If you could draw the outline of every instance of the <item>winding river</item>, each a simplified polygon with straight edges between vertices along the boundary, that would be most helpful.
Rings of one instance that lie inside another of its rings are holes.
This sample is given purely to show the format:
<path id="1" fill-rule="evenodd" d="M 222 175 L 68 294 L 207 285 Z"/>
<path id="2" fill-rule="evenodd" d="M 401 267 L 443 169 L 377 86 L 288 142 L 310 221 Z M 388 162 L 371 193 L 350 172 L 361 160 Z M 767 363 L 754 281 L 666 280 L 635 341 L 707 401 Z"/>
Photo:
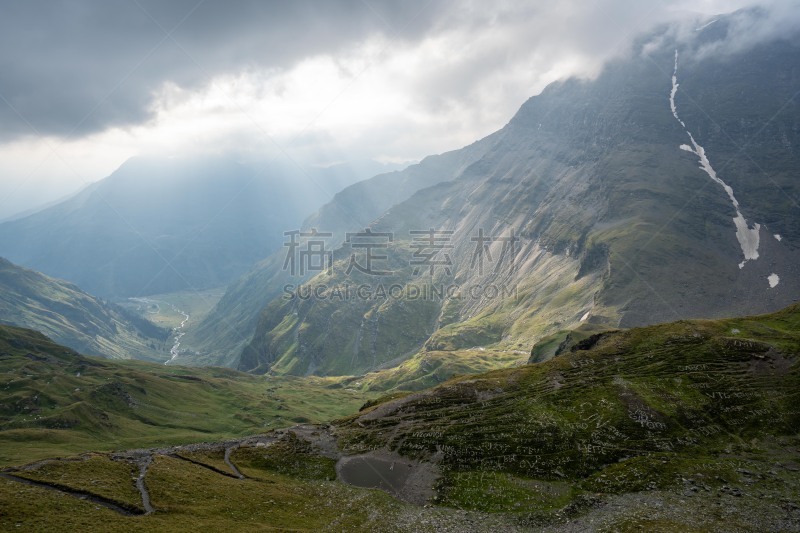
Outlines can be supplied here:
<path id="1" fill-rule="evenodd" d="M 146 305 L 154 305 L 158 308 L 155 314 L 159 314 L 161 311 L 161 305 L 168 305 L 177 313 L 183 316 L 183 319 L 179 325 L 173 328 L 174 342 L 172 347 L 170 350 L 170 358 L 163 365 L 167 365 L 173 362 L 179 355 L 180 341 L 185 334 L 183 330 L 190 319 L 190 315 L 177 307 L 171 303 L 139 297 L 131 297 L 130 300 L 145 304 Z"/>

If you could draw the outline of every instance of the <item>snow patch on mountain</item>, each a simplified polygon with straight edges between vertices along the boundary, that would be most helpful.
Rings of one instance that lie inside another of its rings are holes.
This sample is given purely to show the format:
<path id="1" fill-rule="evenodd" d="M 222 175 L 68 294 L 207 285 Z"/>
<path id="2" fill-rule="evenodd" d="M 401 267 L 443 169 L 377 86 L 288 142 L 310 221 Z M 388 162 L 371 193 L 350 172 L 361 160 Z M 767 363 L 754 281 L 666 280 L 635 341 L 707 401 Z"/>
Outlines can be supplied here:
<path id="1" fill-rule="evenodd" d="M 671 111 L 676 120 L 686 129 L 684 122 L 679 118 L 675 102 L 675 96 L 679 87 L 677 80 L 678 52 L 676 48 L 674 59 L 674 71 L 671 79 L 672 81 L 672 86 L 669 98 Z M 682 145 L 681 148 L 685 147 L 690 148 L 687 145 Z"/>
<path id="2" fill-rule="evenodd" d="M 777 274 L 773 273 L 768 278 L 768 280 L 770 288 L 774 288 L 779 284 L 780 280 L 779 276 Z"/>
<path id="3" fill-rule="evenodd" d="M 710 26 L 716 22 L 718 21 L 718 19 L 714 19 L 709 22 L 695 29 L 696 32 L 702 31 L 704 29 Z"/>
<path id="4" fill-rule="evenodd" d="M 758 259 L 759 255 L 758 251 L 760 240 L 760 224 L 754 223 L 752 229 L 741 212 L 739 203 L 735 196 L 732 188 L 719 177 L 710 162 L 703 147 L 699 145 L 678 114 L 675 99 L 679 84 L 677 80 L 678 58 L 678 50 L 675 50 L 674 71 L 672 77 L 672 86 L 669 98 L 672 114 L 682 126 L 690 139 L 691 146 L 684 144 L 680 145 L 680 149 L 694 153 L 699 159 L 701 169 L 708 174 L 711 179 L 721 185 L 726 192 L 736 212 L 736 216 L 733 220 L 736 228 L 736 235 L 745 259 L 739 265 L 739 269 L 743 268 L 747 261 Z"/>

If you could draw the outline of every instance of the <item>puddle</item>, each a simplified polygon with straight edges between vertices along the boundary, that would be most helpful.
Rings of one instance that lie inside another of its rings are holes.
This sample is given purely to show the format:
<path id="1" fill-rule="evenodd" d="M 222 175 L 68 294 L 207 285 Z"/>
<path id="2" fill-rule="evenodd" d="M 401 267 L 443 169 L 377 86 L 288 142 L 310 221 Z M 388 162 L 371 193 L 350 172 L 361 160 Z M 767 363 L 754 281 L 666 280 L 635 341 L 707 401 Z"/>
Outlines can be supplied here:
<path id="1" fill-rule="evenodd" d="M 385 458 L 365 456 L 357 456 L 355 457 L 346 457 L 340 460 L 337 469 L 340 480 L 348 484 L 365 488 L 378 488 L 399 496 L 413 470 L 413 464 Z"/>
<path id="2" fill-rule="evenodd" d="M 338 461 L 336 468 L 338 479 L 343 482 L 355 486 L 365 488 L 380 489 L 405 502 L 421 505 L 426 503 L 436 496 L 435 484 L 439 477 L 440 471 L 438 465 L 433 462 L 419 461 L 412 460 L 393 453 L 385 452 L 373 452 L 357 456 L 343 457 Z"/>

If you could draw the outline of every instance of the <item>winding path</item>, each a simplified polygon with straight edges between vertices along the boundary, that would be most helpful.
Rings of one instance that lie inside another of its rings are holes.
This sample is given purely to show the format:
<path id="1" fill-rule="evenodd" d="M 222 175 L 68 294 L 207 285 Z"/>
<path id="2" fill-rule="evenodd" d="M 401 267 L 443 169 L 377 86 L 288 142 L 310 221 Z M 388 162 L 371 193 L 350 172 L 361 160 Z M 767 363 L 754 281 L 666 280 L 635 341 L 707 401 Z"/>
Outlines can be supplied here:
<path id="1" fill-rule="evenodd" d="M 226 447 L 224 457 L 225 462 L 236 476 L 240 479 L 244 479 L 245 477 L 238 469 L 235 465 L 230 459 L 230 454 L 240 446 L 237 445 Z"/>
<path id="2" fill-rule="evenodd" d="M 147 471 L 153 460 L 152 455 L 147 455 L 145 458 L 140 460 L 139 463 L 140 472 L 136 482 L 136 486 L 140 493 L 142 500 L 143 507 L 145 511 L 144 515 L 149 515 L 155 511 L 151 504 L 149 493 L 145 484 L 145 478 Z"/>

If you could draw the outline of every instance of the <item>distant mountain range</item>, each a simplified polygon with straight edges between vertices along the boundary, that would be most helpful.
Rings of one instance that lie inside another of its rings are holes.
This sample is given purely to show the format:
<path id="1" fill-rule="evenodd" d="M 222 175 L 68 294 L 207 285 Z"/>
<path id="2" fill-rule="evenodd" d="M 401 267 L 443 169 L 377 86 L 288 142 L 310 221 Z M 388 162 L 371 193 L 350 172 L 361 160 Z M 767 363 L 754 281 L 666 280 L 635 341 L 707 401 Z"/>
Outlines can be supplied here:
<path id="1" fill-rule="evenodd" d="M 207 319 L 186 336 L 203 355 L 197 362 L 238 363 L 238 369 L 303 374 L 357 374 L 397 363 L 430 350 L 455 350 L 487 346 L 523 352 L 549 336 L 586 324 L 592 328 L 637 326 L 693 317 L 721 317 L 776 310 L 800 299 L 800 220 L 798 202 L 800 195 L 800 109 L 794 100 L 800 88 L 800 39 L 775 39 L 744 48 L 734 46 L 736 21 L 761 16 L 760 11 L 741 11 L 689 33 L 667 25 L 641 38 L 628 56 L 611 62 L 596 79 L 559 81 L 525 103 L 504 129 L 466 148 L 426 160 L 399 173 L 377 177 L 346 189 L 303 225 L 330 234 L 331 271 L 288 273 L 286 248 L 237 281 Z M 354 234 L 367 230 L 385 237 L 372 251 L 388 276 L 367 275 L 352 266 L 365 262 L 366 245 Z M 408 297 L 413 287 L 444 287 L 446 296 Z M 286 297 L 284 286 L 312 288 L 313 298 Z M 373 292 L 343 300 L 342 293 L 364 284 Z M 380 287 L 398 286 L 398 297 L 374 297 Z M 307 251 L 311 238 L 296 249 Z M 252 337 L 241 353 L 242 338 Z"/>
<path id="2" fill-rule="evenodd" d="M 0 257 L 0 323 L 33 329 L 43 333 L 55 341 L 87 355 L 95 355 L 118 359 L 141 359 L 162 362 L 169 359 L 169 348 L 165 345 L 171 331 L 155 326 L 150 322 L 117 306 L 89 295 L 71 283 L 51 278 L 37 272 L 17 266 Z"/>
<path id="3" fill-rule="evenodd" d="M 135 158 L 128 161 L 107 178 L 88 187 L 71 198 L 24 217 L 0 224 L 0 254 L 17 263 L 73 282 L 89 292 L 108 298 L 137 296 L 191 289 L 203 289 L 224 285 L 246 272 L 254 263 L 280 248 L 284 231 L 298 227 L 302 220 L 346 186 L 384 170 L 397 168 L 368 161 L 322 168 L 302 168 L 296 164 L 225 156 L 207 156 L 198 158 Z"/>

